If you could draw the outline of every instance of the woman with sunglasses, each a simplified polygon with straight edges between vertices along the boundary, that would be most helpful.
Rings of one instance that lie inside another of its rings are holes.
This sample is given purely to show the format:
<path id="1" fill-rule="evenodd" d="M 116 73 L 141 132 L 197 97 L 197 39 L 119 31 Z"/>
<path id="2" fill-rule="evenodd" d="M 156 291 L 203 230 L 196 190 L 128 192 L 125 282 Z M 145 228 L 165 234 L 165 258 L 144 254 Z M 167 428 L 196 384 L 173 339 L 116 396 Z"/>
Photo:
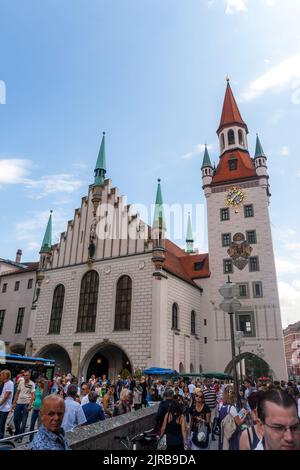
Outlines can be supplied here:
<path id="1" fill-rule="evenodd" d="M 191 450 L 209 450 L 210 446 L 211 434 L 210 422 L 211 416 L 210 408 L 205 404 L 204 396 L 202 391 L 197 391 L 195 395 L 195 400 L 194 404 L 190 407 L 190 414 L 191 444 Z M 202 437 L 202 441 L 198 441 L 199 433 L 199 428 L 201 424 L 204 424 L 206 429 L 206 435 Z"/>

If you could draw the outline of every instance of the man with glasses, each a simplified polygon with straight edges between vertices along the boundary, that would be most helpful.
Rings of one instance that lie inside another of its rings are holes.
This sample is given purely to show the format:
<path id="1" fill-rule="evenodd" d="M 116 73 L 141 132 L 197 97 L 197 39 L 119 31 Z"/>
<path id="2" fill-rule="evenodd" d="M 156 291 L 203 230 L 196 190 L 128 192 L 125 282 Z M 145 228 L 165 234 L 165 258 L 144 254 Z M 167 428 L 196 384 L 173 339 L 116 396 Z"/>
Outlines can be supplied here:
<path id="1" fill-rule="evenodd" d="M 293 397 L 284 391 L 279 389 L 271 389 L 262 396 L 258 403 L 257 412 L 258 420 L 261 425 L 262 429 L 263 438 L 258 445 L 255 450 L 300 450 L 300 425 L 296 403 Z"/>

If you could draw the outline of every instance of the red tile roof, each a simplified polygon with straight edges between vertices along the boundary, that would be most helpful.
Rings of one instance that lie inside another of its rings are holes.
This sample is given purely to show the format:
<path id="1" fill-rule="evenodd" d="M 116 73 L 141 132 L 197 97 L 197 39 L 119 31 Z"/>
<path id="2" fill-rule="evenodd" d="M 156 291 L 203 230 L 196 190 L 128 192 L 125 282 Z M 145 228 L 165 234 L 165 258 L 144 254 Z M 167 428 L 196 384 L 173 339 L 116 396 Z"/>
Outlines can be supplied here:
<path id="1" fill-rule="evenodd" d="M 193 280 L 200 278 L 205 278 L 210 276 L 209 267 L 209 261 L 208 254 L 188 254 L 180 248 L 175 244 L 169 240 L 165 240 L 166 254 L 166 258 L 163 269 L 188 282 L 192 285 L 199 287 Z M 203 263 L 200 270 L 195 270 L 195 263 Z"/>
<path id="2" fill-rule="evenodd" d="M 229 82 L 228 82 L 225 95 L 222 113 L 219 127 L 217 132 L 219 132 L 225 127 L 229 125 L 238 124 L 243 126 L 248 131 L 246 123 L 244 122 L 242 118 L 236 102 L 230 86 Z"/>
<path id="3" fill-rule="evenodd" d="M 216 184 L 220 184 L 229 181 L 242 180 L 250 178 L 257 177 L 257 175 L 254 164 L 248 152 L 239 150 L 225 152 L 221 157 L 214 176 L 212 180 L 212 185 Z M 229 170 L 229 160 L 233 158 L 234 156 L 237 160 L 237 170 Z"/>

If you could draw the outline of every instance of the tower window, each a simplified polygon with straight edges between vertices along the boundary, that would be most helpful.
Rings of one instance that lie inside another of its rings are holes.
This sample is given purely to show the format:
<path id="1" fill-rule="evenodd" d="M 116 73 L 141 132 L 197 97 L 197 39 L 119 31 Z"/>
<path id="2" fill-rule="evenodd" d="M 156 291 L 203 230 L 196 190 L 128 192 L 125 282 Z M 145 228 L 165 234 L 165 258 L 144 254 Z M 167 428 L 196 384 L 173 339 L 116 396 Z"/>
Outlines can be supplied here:
<path id="1" fill-rule="evenodd" d="M 249 296 L 249 288 L 248 283 L 242 283 L 238 285 L 239 287 L 239 298 L 248 298 Z"/>
<path id="2" fill-rule="evenodd" d="M 225 140 L 223 132 L 221 135 L 221 150 L 224 150 L 225 146 Z"/>
<path id="3" fill-rule="evenodd" d="M 204 261 L 202 261 L 194 263 L 194 270 L 197 271 L 201 271 L 202 267 L 203 269 Z"/>
<path id="4" fill-rule="evenodd" d="M 254 298 L 259 298 L 263 297 L 263 295 L 262 282 L 260 281 L 256 282 L 254 282 L 252 283 L 253 289 L 253 294 Z"/>
<path id="5" fill-rule="evenodd" d="M 7 290 L 7 283 L 4 283 L 2 287 L 2 293 L 5 293 Z"/>
<path id="6" fill-rule="evenodd" d="M 232 129 L 228 131 L 228 145 L 234 145 L 235 143 L 235 137 L 234 132 Z"/>
<path id="7" fill-rule="evenodd" d="M 237 170 L 237 160 L 236 158 L 232 158 L 228 160 L 229 168 L 230 172 L 231 171 Z"/>
<path id="8" fill-rule="evenodd" d="M 246 234 L 247 242 L 250 244 L 256 244 L 257 242 L 256 231 L 254 230 L 250 230 L 252 231 L 247 231 Z"/>
<path id="9" fill-rule="evenodd" d="M 230 217 L 229 208 L 224 208 L 226 209 L 220 209 L 220 217 L 221 221 L 225 221 L 230 219 Z"/>
<path id="10" fill-rule="evenodd" d="M 229 233 L 225 234 L 222 234 L 222 246 L 225 247 L 229 246 L 231 243 L 231 234 Z"/>
<path id="11" fill-rule="evenodd" d="M 232 260 L 228 259 L 224 260 L 223 261 L 223 270 L 224 274 L 234 273 L 233 272 Z"/>
<path id="12" fill-rule="evenodd" d="M 242 146 L 244 146 L 244 141 L 243 134 L 242 130 L 239 130 L 238 133 L 239 140 L 239 144 Z"/>
<path id="13" fill-rule="evenodd" d="M 254 212 L 253 205 L 251 204 L 249 205 L 244 205 L 244 214 L 245 218 L 252 217 L 254 217 Z"/>
<path id="14" fill-rule="evenodd" d="M 259 258 L 257 257 L 250 257 L 249 260 L 249 270 L 250 272 L 259 271 Z"/>
<path id="15" fill-rule="evenodd" d="M 241 331 L 243 332 L 245 337 L 254 337 L 256 336 L 255 329 L 255 325 L 254 316 L 253 312 L 245 312 L 241 313 L 237 313 L 236 316 L 236 325 L 237 331 Z"/>

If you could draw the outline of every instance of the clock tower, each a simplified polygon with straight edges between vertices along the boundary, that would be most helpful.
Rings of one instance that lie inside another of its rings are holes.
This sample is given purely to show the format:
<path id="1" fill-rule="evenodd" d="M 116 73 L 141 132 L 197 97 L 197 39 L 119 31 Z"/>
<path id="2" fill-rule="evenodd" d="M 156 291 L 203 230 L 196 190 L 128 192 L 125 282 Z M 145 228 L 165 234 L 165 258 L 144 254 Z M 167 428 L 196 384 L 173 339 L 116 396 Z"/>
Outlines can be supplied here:
<path id="1" fill-rule="evenodd" d="M 221 310 L 219 306 L 222 300 L 219 290 L 220 286 L 226 282 L 229 275 L 232 282 L 238 283 L 241 308 L 235 313 L 234 324 L 235 331 L 243 331 L 244 344 L 238 357 L 238 372 L 245 376 L 270 374 L 274 379 L 286 379 L 287 375 L 284 354 L 282 327 L 271 231 L 269 212 L 269 178 L 267 168 L 267 158 L 257 135 L 255 154 L 251 159 L 248 146 L 248 128 L 241 116 L 228 79 L 220 123 L 217 131 L 220 147 L 219 162 L 214 170 L 206 149 L 202 166 L 202 178 L 203 188 L 207 203 L 207 218 L 210 277 L 207 287 L 208 291 L 204 349 L 204 370 L 215 370 L 232 372 L 229 315 Z"/>

